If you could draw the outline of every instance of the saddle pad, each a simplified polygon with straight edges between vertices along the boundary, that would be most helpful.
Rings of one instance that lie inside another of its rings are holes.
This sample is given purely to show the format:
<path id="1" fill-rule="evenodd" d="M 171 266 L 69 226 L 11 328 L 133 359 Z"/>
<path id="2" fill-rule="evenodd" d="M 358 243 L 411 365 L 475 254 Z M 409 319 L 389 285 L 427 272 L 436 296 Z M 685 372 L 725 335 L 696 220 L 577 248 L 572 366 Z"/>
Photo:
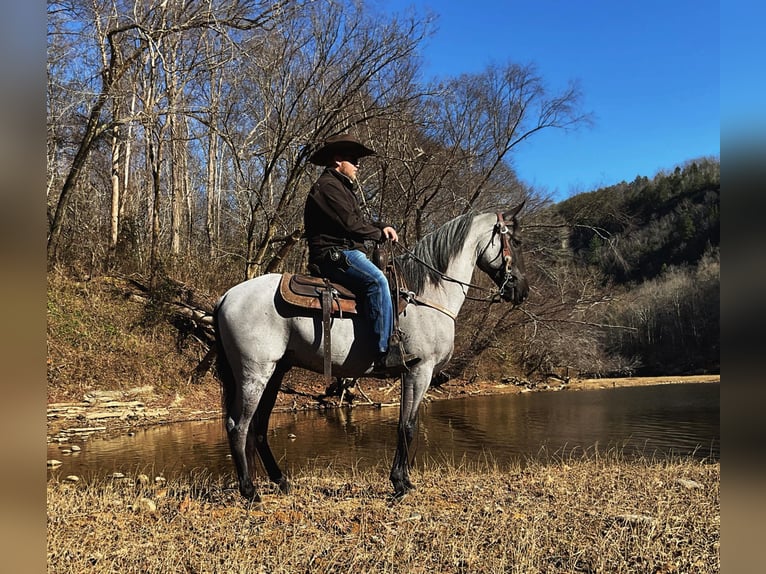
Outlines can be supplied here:
<path id="1" fill-rule="evenodd" d="M 326 288 L 325 280 L 321 278 L 299 274 L 283 273 L 279 287 L 279 295 L 285 302 L 298 307 L 313 310 L 321 310 L 321 291 Z M 333 298 L 333 315 L 350 314 L 356 314 L 357 312 L 355 296 L 350 290 L 336 283 L 329 283 L 337 293 Z"/>

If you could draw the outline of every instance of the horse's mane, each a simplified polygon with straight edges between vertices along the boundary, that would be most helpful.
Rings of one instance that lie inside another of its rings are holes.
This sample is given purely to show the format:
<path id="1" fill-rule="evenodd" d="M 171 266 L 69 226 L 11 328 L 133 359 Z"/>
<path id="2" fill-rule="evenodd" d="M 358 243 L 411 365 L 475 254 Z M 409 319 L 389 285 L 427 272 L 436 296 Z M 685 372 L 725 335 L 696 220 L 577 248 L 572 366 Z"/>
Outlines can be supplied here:
<path id="1" fill-rule="evenodd" d="M 475 214 L 469 213 L 457 217 L 449 221 L 441 227 L 428 234 L 416 244 L 412 250 L 414 257 L 408 253 L 396 258 L 408 288 L 417 294 L 421 294 L 428 281 L 435 285 L 441 280 L 441 273 L 445 273 L 451 260 L 462 248 L 468 233 Z"/>

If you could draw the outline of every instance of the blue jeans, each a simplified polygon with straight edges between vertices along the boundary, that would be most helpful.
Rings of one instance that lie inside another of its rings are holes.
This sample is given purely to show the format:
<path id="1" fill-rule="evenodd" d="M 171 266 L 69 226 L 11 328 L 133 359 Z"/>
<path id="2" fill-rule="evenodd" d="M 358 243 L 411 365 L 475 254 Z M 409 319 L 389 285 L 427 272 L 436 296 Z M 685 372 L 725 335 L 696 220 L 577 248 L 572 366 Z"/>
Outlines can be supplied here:
<path id="1" fill-rule="evenodd" d="M 323 276 L 346 287 L 356 295 L 365 315 L 369 320 L 372 326 L 378 353 L 387 352 L 389 339 L 393 329 L 393 312 L 392 301 L 386 276 L 361 250 L 345 250 L 341 252 L 346 256 L 349 266 L 346 270 L 340 265 L 326 261 L 319 266 Z"/>

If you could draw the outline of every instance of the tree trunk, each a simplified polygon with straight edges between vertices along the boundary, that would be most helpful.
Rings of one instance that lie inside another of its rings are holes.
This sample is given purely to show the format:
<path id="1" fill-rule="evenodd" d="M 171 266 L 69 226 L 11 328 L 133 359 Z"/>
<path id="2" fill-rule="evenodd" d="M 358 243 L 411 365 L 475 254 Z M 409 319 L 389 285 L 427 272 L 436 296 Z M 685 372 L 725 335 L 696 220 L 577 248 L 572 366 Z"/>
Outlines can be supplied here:
<path id="1" fill-rule="evenodd" d="M 108 96 L 105 88 L 99 96 L 91 111 L 84 134 L 60 193 L 52 219 L 47 242 L 47 252 L 48 266 L 56 262 L 66 210 L 72 195 L 77 186 L 93 142 L 98 134 L 101 111 L 107 100 Z"/>
<path id="2" fill-rule="evenodd" d="M 120 176 L 119 172 L 120 152 L 121 144 L 119 138 L 119 129 L 116 125 L 112 130 L 111 161 L 111 198 L 110 221 L 110 237 L 109 246 L 110 258 L 113 259 L 115 254 L 118 240 L 119 220 L 120 192 Z"/>
<path id="3" fill-rule="evenodd" d="M 207 181 L 205 227 L 208 255 L 212 258 L 215 253 L 215 248 L 218 242 L 215 207 L 218 190 L 217 184 L 218 176 L 218 153 L 219 137 L 217 131 L 219 115 L 220 92 L 222 84 L 222 77 L 215 78 L 216 71 L 211 71 L 210 77 L 211 93 L 208 133 Z"/>
<path id="4" fill-rule="evenodd" d="M 179 117 L 177 113 L 171 112 L 168 117 L 170 138 L 169 159 L 171 163 L 170 168 L 170 191 L 171 213 L 170 232 L 171 236 L 170 245 L 170 251 L 173 258 L 180 254 L 180 235 L 182 200 L 181 182 L 183 178 L 180 172 L 181 164 L 179 150 L 180 146 L 179 129 Z M 171 73 L 168 82 L 168 99 L 170 110 L 174 109 L 178 103 L 175 81 L 175 73 Z"/>
<path id="5" fill-rule="evenodd" d="M 208 256 L 214 257 L 214 249 L 217 243 L 214 208 L 217 191 L 216 187 L 217 171 L 218 137 L 214 130 L 211 129 L 209 136 L 208 147 L 207 170 L 206 216 L 205 221 L 205 228 L 207 240 Z"/>
<path id="6" fill-rule="evenodd" d="M 159 257 L 160 221 L 161 182 L 160 175 L 160 169 L 161 147 L 162 141 L 159 137 L 156 149 L 151 135 L 147 137 L 148 159 L 148 163 L 151 175 L 153 198 L 153 205 L 151 217 L 151 237 L 150 260 L 150 271 L 151 283 L 153 284 L 158 267 Z"/>

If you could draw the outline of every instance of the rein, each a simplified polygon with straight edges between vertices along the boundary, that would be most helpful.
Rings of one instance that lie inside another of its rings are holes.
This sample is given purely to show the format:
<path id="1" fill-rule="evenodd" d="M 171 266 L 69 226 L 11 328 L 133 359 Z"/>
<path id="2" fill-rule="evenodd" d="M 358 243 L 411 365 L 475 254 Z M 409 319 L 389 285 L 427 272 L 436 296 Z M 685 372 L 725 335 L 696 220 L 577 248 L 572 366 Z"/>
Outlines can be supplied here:
<path id="1" fill-rule="evenodd" d="M 450 282 L 456 283 L 464 287 L 471 288 L 490 293 L 494 291 L 472 283 L 462 281 L 445 274 L 432 266 L 417 256 L 409 249 L 397 243 L 395 245 L 405 252 L 414 260 L 423 266 L 438 274 L 441 279 Z M 464 295 L 467 293 L 464 289 Z"/>
<path id="2" fill-rule="evenodd" d="M 510 233 L 504 220 L 502 212 L 497 212 L 497 222 L 494 227 L 492 235 L 486 245 L 481 251 L 480 257 L 488 248 L 497 232 L 501 235 L 502 254 L 505 265 L 505 280 L 501 288 L 488 289 L 479 285 L 462 281 L 445 274 L 417 256 L 413 251 L 398 243 L 394 244 L 411 257 L 415 261 L 434 272 L 443 280 L 461 285 L 464 297 L 469 300 L 486 302 L 490 304 L 498 302 L 500 294 L 505 285 L 511 278 L 510 272 L 512 261 L 512 257 L 509 237 Z M 436 309 L 446 314 L 455 320 L 455 314 L 441 306 L 418 298 L 414 292 L 402 290 L 402 294 L 409 300 L 413 300 L 419 303 Z M 483 298 L 469 296 L 467 291 L 471 287 L 489 295 Z"/>

